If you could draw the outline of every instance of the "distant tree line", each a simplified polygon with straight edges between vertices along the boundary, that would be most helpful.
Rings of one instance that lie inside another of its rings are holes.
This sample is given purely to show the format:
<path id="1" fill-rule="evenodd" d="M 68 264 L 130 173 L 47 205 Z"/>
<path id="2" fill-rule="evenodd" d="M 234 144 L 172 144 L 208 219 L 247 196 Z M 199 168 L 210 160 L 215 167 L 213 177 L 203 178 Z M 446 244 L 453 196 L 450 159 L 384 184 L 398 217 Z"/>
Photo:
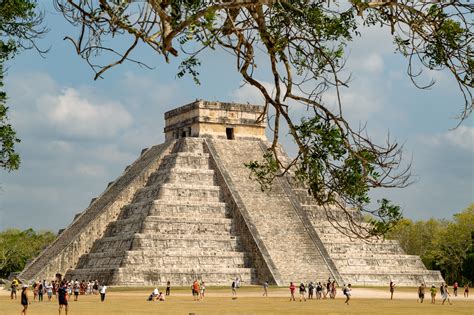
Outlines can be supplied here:
<path id="1" fill-rule="evenodd" d="M 391 231 L 385 237 L 398 240 L 407 254 L 419 255 L 425 265 L 429 269 L 440 270 L 446 282 L 451 283 L 457 282 L 464 283 L 469 282 L 474 284 L 474 204 L 472 204 L 460 213 L 454 215 L 452 220 L 440 219 L 430 219 L 426 221 L 413 221 L 408 219 L 404 219 Z"/>
<path id="2" fill-rule="evenodd" d="M 23 231 L 16 229 L 8 229 L 0 233 L 0 278 L 7 278 L 11 272 L 18 272 L 24 269 L 27 262 L 31 259 L 35 257 L 47 246 L 55 239 L 56 235 L 50 231 L 39 231 L 37 232 L 30 228 Z"/>

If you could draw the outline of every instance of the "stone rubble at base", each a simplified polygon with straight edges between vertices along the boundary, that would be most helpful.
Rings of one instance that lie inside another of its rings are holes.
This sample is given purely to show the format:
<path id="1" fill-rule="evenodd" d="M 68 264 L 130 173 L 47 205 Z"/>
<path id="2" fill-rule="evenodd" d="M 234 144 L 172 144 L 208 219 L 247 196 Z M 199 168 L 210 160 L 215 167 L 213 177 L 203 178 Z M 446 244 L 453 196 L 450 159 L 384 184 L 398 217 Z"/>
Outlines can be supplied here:
<path id="1" fill-rule="evenodd" d="M 341 284 L 385 286 L 392 280 L 400 286 L 443 282 L 440 272 L 427 270 L 418 256 L 406 255 L 397 241 L 373 239 L 368 241 L 349 238 L 335 229 L 305 189 L 281 179 L 275 180 L 270 190 L 262 191 L 257 183 L 249 178 L 249 170 L 243 164 L 252 160 L 261 160 L 268 145 L 265 136 L 265 126 L 261 106 L 201 101 L 197 101 L 166 113 L 165 143 L 146 149 L 132 165 L 128 166 L 120 177 L 108 185 L 105 191 L 65 229 L 58 235 L 57 239 L 24 269 L 20 277 L 26 279 L 51 279 L 59 272 L 72 279 L 97 279 L 110 285 L 132 286 L 151 285 L 165 285 L 168 280 L 174 285 L 190 285 L 194 279 L 202 279 L 209 285 L 229 285 L 232 279 L 239 278 L 245 284 L 260 284 L 266 281 L 283 286 L 291 282 L 322 281 L 330 277 Z"/>

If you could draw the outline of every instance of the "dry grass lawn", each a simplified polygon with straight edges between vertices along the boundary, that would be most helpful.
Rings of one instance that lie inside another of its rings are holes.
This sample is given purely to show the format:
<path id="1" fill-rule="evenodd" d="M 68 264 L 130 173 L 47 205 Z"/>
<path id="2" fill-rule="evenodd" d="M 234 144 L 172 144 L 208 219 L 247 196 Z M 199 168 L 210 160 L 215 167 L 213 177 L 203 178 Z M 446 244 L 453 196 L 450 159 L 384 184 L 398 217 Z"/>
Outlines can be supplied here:
<path id="1" fill-rule="evenodd" d="M 345 305 L 342 296 L 334 300 L 310 300 L 306 302 L 289 302 L 288 290 L 283 288 L 273 288 L 269 291 L 271 296 L 267 298 L 261 297 L 261 289 L 257 287 L 239 288 L 237 299 L 231 300 L 229 288 L 208 288 L 206 298 L 201 301 L 195 302 L 190 295 L 190 290 L 186 288 L 172 289 L 172 295 L 164 302 L 151 302 L 145 301 L 152 289 L 128 289 L 114 288 L 107 293 L 105 302 L 101 304 L 99 296 L 80 296 L 78 302 L 70 301 L 69 310 L 69 315 L 83 314 L 205 314 L 365 314 L 474 314 L 474 300 L 461 297 L 454 298 L 453 305 L 442 305 L 439 301 L 435 306 L 426 301 L 422 304 L 417 302 L 411 290 L 405 289 L 398 291 L 399 298 L 392 301 L 385 298 L 386 289 L 354 289 L 353 298 L 349 306 Z M 20 314 L 22 307 L 19 300 L 11 300 L 5 291 L 0 296 L 0 314 Z M 51 302 L 32 302 L 29 307 L 28 314 L 57 314 L 58 310 L 57 301 Z M 374 296 L 377 298 L 370 299 L 366 296 Z"/>

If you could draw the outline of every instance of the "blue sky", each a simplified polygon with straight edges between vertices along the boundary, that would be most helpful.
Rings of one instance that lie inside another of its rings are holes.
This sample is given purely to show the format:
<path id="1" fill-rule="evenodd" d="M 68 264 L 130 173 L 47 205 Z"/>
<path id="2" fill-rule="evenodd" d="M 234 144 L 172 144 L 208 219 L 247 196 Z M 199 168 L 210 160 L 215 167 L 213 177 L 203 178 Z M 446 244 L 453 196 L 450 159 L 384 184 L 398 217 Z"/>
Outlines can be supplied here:
<path id="1" fill-rule="evenodd" d="M 125 167 L 138 157 L 141 149 L 163 142 L 164 112 L 197 99 L 260 103 L 261 99 L 256 90 L 248 86 L 241 87 L 241 78 L 235 74 L 235 61 L 225 53 L 217 51 L 203 55 L 200 71 L 201 86 L 196 86 L 190 78 L 176 79 L 177 63 L 167 64 L 150 50 L 142 48 L 133 56 L 156 68 L 148 71 L 133 64 L 125 64 L 106 73 L 103 80 L 93 81 L 93 74 L 87 64 L 76 55 L 71 44 L 61 39 L 76 32 L 47 2 L 41 2 L 46 12 L 46 22 L 51 30 L 39 45 L 52 48 L 44 59 L 32 51 L 25 51 L 9 64 L 6 80 L 6 88 L 9 96 L 10 116 L 22 141 L 17 147 L 23 160 L 19 172 L 0 172 L 0 229 L 12 227 L 56 230 L 69 224 L 74 215 L 87 207 L 91 199 L 102 193 L 108 183 L 120 175 Z M 416 183 L 404 189 L 376 192 L 374 198 L 386 196 L 401 204 L 405 216 L 413 219 L 448 218 L 474 202 L 474 126 L 472 117 L 455 130 L 449 130 L 457 125 L 455 117 L 462 106 L 462 99 L 449 73 L 430 73 L 426 78 L 434 77 L 438 83 L 429 91 L 417 90 L 406 77 L 406 60 L 396 54 L 387 31 L 382 29 L 370 29 L 350 47 L 350 57 L 347 69 L 354 75 L 351 87 L 343 91 L 344 112 L 353 123 L 368 122 L 368 130 L 373 138 L 383 140 L 387 133 L 405 145 L 405 157 L 412 160 Z M 283 134 L 282 142 L 291 154 L 295 150 L 290 139 Z M 295 115 L 302 112 L 302 108 L 294 108 Z M 270 82 L 269 78 L 262 74 L 260 79 Z"/>

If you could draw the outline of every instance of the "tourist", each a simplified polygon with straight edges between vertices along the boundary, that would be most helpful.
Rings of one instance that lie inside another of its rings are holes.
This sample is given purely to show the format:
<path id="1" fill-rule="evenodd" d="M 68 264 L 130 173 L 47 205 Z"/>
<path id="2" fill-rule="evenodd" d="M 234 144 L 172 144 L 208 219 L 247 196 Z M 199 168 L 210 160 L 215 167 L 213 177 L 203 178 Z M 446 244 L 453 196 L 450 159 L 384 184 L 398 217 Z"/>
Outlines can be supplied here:
<path id="1" fill-rule="evenodd" d="M 166 294 L 165 292 L 166 296 L 168 296 L 170 295 L 170 285 L 171 287 L 170 282 L 168 279 L 166 289 Z"/>
<path id="2" fill-rule="evenodd" d="M 45 289 L 48 297 L 48 301 L 51 302 L 53 293 L 53 287 L 51 283 L 52 282 L 48 282 L 45 286 Z"/>
<path id="3" fill-rule="evenodd" d="M 333 282 L 332 280 L 331 289 L 331 298 L 334 299 L 335 299 L 337 291 L 336 289 L 337 287 L 335 279 Z"/>
<path id="4" fill-rule="evenodd" d="M 263 284 L 263 296 L 269 297 L 268 296 L 268 288 L 269 284 L 268 281 L 265 281 Z"/>
<path id="5" fill-rule="evenodd" d="M 236 299 L 237 298 L 237 294 L 236 290 L 237 286 L 237 277 L 232 283 L 231 287 L 232 289 L 232 293 L 233 299 Z"/>
<path id="6" fill-rule="evenodd" d="M 78 280 L 77 278 L 73 284 L 74 297 L 74 301 L 78 301 L 78 298 L 80 289 L 80 285 L 78 281 Z"/>
<path id="7" fill-rule="evenodd" d="M 316 297 L 317 299 L 321 299 L 321 297 L 322 287 L 321 282 L 318 282 L 317 286 L 316 287 Z"/>
<path id="8" fill-rule="evenodd" d="M 200 285 L 200 294 L 201 292 L 200 296 L 201 300 L 205 297 L 205 292 L 206 286 L 205 288 L 205 283 L 203 280 Z"/>
<path id="9" fill-rule="evenodd" d="M 306 288 L 304 284 L 305 283 L 301 283 L 299 287 L 300 298 L 300 302 L 301 302 L 303 298 L 306 303 L 306 298 L 305 296 L 306 292 Z"/>
<path id="10" fill-rule="evenodd" d="M 447 300 L 450 305 L 452 304 L 449 297 L 451 296 L 448 290 L 448 285 L 443 283 L 440 288 L 440 292 L 443 300 L 442 303 L 443 306 L 446 300 Z"/>
<path id="11" fill-rule="evenodd" d="M 101 284 L 103 285 L 99 286 L 100 298 L 101 296 L 101 302 L 104 302 L 105 300 L 106 293 L 107 287 L 105 284 Z"/>
<path id="12" fill-rule="evenodd" d="M 240 278 L 236 278 L 236 288 L 240 288 L 241 284 L 241 282 Z"/>
<path id="13" fill-rule="evenodd" d="M 390 299 L 393 300 L 393 296 L 395 289 L 395 283 L 392 281 L 390 281 L 390 286 L 389 284 L 391 297 Z"/>
<path id="14" fill-rule="evenodd" d="M 309 282 L 308 287 L 308 299 L 313 299 L 313 293 L 314 287 L 313 282 Z"/>
<path id="15" fill-rule="evenodd" d="M 19 280 L 15 277 L 12 282 L 11 285 L 11 299 L 17 299 L 17 289 L 19 285 Z"/>
<path id="16" fill-rule="evenodd" d="M 351 284 L 348 284 L 347 287 L 344 285 L 342 291 L 343 289 L 343 293 L 346 297 L 345 303 L 348 305 L 349 305 L 349 302 L 351 294 L 350 292 L 351 290 Z"/>
<path id="17" fill-rule="evenodd" d="M 38 285 L 38 301 L 41 302 L 43 301 L 44 287 L 42 282 L 39 282 Z"/>
<path id="18" fill-rule="evenodd" d="M 466 283 L 464 289 L 464 297 L 467 298 L 468 298 L 469 292 L 469 283 Z"/>
<path id="19" fill-rule="evenodd" d="M 292 282 L 290 282 L 290 288 L 289 286 L 291 296 L 290 297 L 290 301 L 296 301 L 295 298 L 294 294 L 295 292 L 296 287 L 294 283 Z"/>
<path id="20" fill-rule="evenodd" d="M 159 292 L 158 288 L 155 288 L 150 295 L 149 299 L 150 301 L 154 301 L 158 298 Z"/>
<path id="21" fill-rule="evenodd" d="M 199 283 L 197 279 L 195 279 L 192 286 L 193 286 L 193 295 L 194 301 L 199 301 L 200 289 Z"/>
<path id="22" fill-rule="evenodd" d="M 34 297 L 34 301 L 35 303 L 38 297 L 38 289 L 39 283 L 35 281 L 33 284 L 33 291 Z"/>
<path id="23" fill-rule="evenodd" d="M 435 304 L 436 294 L 437 294 L 437 290 L 434 284 L 431 287 L 430 291 L 431 297 L 431 304 Z"/>
<path id="24" fill-rule="evenodd" d="M 22 287 L 21 298 L 21 304 L 23 307 L 23 311 L 22 309 L 21 314 L 27 314 L 27 309 L 29 304 L 28 289 L 28 285 L 24 284 Z"/>
<path id="25" fill-rule="evenodd" d="M 59 286 L 58 290 L 57 290 L 59 306 L 59 315 L 61 315 L 61 314 L 63 307 L 64 307 L 66 315 L 68 314 L 68 298 L 67 283 L 64 279 L 63 281 Z"/>
<path id="26" fill-rule="evenodd" d="M 453 292 L 455 297 L 457 297 L 458 286 L 458 282 L 454 282 L 453 287 Z"/>
<path id="27" fill-rule="evenodd" d="M 325 295 L 330 294 L 331 290 L 331 278 L 329 277 L 327 282 L 326 285 L 326 292 L 324 296 L 325 299 L 326 297 L 327 296 Z"/>
<path id="28" fill-rule="evenodd" d="M 421 284 L 418 288 L 418 302 L 423 303 L 425 294 L 425 285 L 426 284 L 422 283 Z"/>
<path id="29" fill-rule="evenodd" d="M 325 299 L 327 298 L 327 286 L 323 284 L 321 286 L 321 290 L 322 298 Z"/>
<path id="30" fill-rule="evenodd" d="M 158 296 L 157 299 L 159 301 L 165 301 L 165 295 L 160 291 Z"/>
<path id="31" fill-rule="evenodd" d="M 95 280 L 93 286 L 93 294 L 96 295 L 98 294 L 99 285 L 98 280 Z"/>

